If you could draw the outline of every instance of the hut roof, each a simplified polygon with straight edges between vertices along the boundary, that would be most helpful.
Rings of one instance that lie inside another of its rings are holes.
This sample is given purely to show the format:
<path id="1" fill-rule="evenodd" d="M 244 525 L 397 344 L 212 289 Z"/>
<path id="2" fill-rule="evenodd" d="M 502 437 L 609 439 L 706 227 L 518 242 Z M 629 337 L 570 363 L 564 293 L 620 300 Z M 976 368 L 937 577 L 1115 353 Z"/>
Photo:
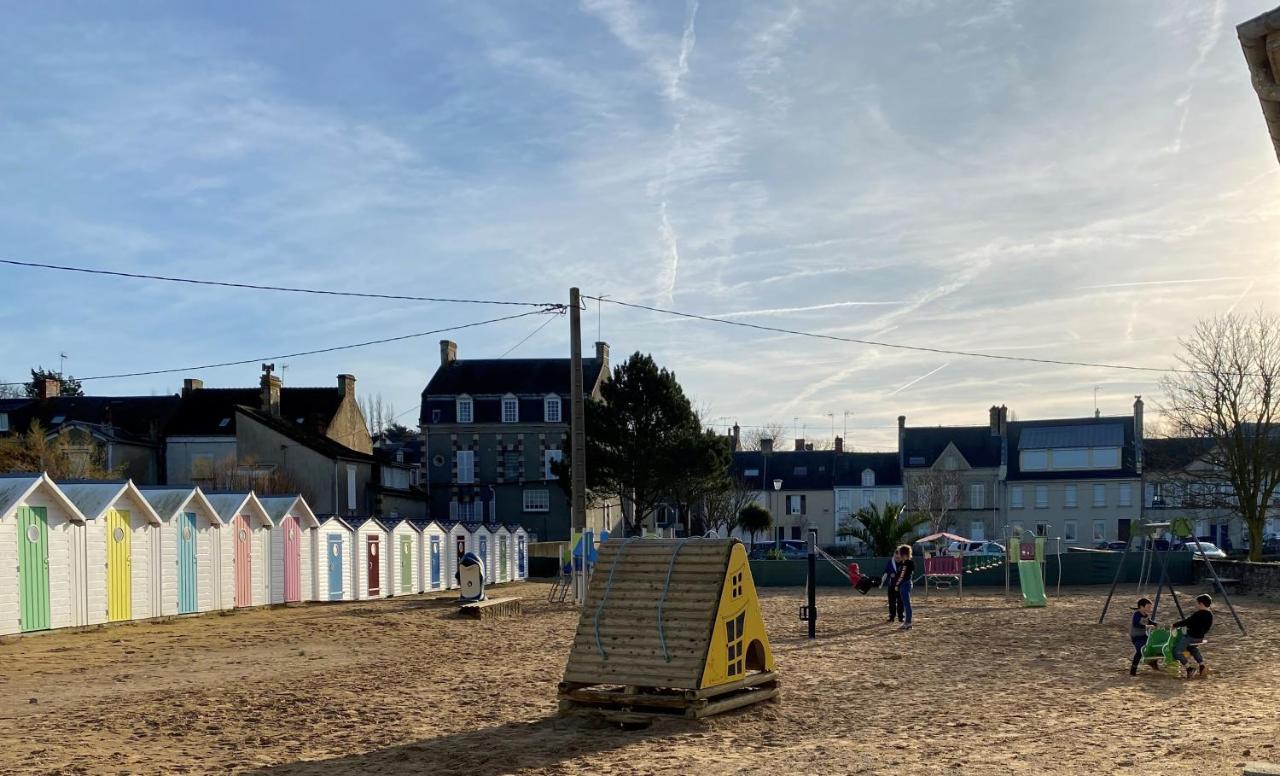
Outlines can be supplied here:
<path id="1" fill-rule="evenodd" d="M 44 489 L 77 520 L 84 521 L 84 515 L 77 507 L 57 486 L 48 476 L 42 473 L 16 473 L 0 475 L 0 519 L 6 519 L 35 491 Z"/>
<path id="2" fill-rule="evenodd" d="M 270 517 L 257 497 L 251 492 L 220 492 L 207 494 L 208 500 L 223 523 L 228 523 L 245 509 L 258 513 L 261 518 L 269 521 Z"/>
<path id="3" fill-rule="evenodd" d="M 129 497 L 141 507 L 145 515 L 154 523 L 160 523 L 160 516 L 141 492 L 129 479 L 123 482 L 83 481 L 58 482 L 58 486 L 70 501 L 74 503 L 86 520 L 92 520 L 100 518 L 123 498 Z"/>
<path id="4" fill-rule="evenodd" d="M 217 515 L 216 511 L 202 491 L 197 487 L 139 487 L 142 495 L 161 518 L 164 522 L 171 519 L 179 512 L 185 510 L 190 503 L 194 502 L 205 509 L 209 514 Z"/>
<path id="5" fill-rule="evenodd" d="M 319 522 L 302 495 L 286 495 L 284 496 L 261 496 L 257 498 L 273 523 L 278 525 L 283 518 L 293 512 L 298 512 L 314 521 Z"/>

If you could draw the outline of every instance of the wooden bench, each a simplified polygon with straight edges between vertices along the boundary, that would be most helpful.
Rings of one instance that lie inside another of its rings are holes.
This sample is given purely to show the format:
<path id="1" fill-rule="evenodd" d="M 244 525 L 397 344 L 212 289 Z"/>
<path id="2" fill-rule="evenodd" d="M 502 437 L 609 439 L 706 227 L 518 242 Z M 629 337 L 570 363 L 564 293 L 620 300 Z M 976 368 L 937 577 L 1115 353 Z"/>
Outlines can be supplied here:
<path id="1" fill-rule="evenodd" d="M 512 616 L 519 616 L 521 612 L 520 597 L 504 597 L 488 599 L 481 601 L 471 602 L 461 605 L 459 611 L 462 616 L 480 620 L 486 620 Z"/>

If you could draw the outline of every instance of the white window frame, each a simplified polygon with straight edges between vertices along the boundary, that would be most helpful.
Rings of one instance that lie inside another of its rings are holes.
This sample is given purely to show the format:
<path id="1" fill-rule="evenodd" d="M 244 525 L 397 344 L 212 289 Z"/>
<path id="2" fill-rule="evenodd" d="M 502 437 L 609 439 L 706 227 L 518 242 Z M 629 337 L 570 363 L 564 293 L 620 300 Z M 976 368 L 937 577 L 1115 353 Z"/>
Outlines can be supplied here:
<path id="1" fill-rule="evenodd" d="M 803 515 L 804 499 L 802 495 L 786 495 L 786 502 L 787 514 L 791 516 Z"/>
<path id="2" fill-rule="evenodd" d="M 985 497 L 986 489 L 984 483 L 970 483 L 969 488 L 969 496 L 970 508 L 977 510 L 985 509 Z"/>
<path id="3" fill-rule="evenodd" d="M 1076 508 L 1078 505 L 1078 492 L 1076 484 L 1066 484 L 1063 489 L 1064 501 L 1064 508 Z"/>
<path id="4" fill-rule="evenodd" d="M 544 450 L 544 479 L 551 480 L 559 479 L 552 470 L 552 461 L 563 461 L 563 450 L 557 449 Z"/>
<path id="5" fill-rule="evenodd" d="M 1093 484 L 1093 491 L 1092 506 L 1096 508 L 1106 506 L 1106 485 L 1102 483 Z"/>
<path id="6" fill-rule="evenodd" d="M 457 471 L 456 482 L 459 484 L 473 484 L 475 481 L 475 451 L 471 450 L 458 450 L 455 454 L 455 460 Z"/>
<path id="7" fill-rule="evenodd" d="M 474 422 L 474 401 L 469 395 L 462 395 L 455 400 L 456 422 L 460 424 L 469 424 Z"/>
<path id="8" fill-rule="evenodd" d="M 1009 492 L 1010 498 L 1009 507 L 1012 509 L 1020 509 L 1024 508 L 1024 491 L 1022 486 L 1010 486 Z"/>
<path id="9" fill-rule="evenodd" d="M 562 422 L 562 402 L 560 396 L 553 394 L 546 395 L 543 400 L 544 414 L 544 422 L 549 423 L 558 423 Z"/>
<path id="10" fill-rule="evenodd" d="M 1094 520 L 1093 522 L 1092 531 L 1093 541 L 1097 542 L 1106 541 L 1106 520 Z"/>
<path id="11" fill-rule="evenodd" d="M 527 489 L 522 492 L 522 504 L 524 512 L 549 512 L 549 489 Z"/>
<path id="12" fill-rule="evenodd" d="M 1049 507 L 1048 485 L 1037 485 L 1035 488 L 1035 508 L 1040 509 Z"/>
<path id="13" fill-rule="evenodd" d="M 501 423 L 519 423 L 519 399 L 512 394 L 508 394 L 501 398 Z"/>
<path id="14" fill-rule="evenodd" d="M 1070 542 L 1074 542 L 1078 541 L 1078 522 L 1073 519 L 1064 521 L 1064 530 L 1063 534 L 1064 541 Z"/>
<path id="15" fill-rule="evenodd" d="M 1118 503 L 1120 507 L 1132 507 L 1132 486 L 1127 483 L 1123 483 L 1119 484 Z"/>
<path id="16" fill-rule="evenodd" d="M 873 488 L 875 485 L 875 472 L 868 468 L 862 471 L 861 476 L 861 485 L 865 488 L 869 487 Z"/>

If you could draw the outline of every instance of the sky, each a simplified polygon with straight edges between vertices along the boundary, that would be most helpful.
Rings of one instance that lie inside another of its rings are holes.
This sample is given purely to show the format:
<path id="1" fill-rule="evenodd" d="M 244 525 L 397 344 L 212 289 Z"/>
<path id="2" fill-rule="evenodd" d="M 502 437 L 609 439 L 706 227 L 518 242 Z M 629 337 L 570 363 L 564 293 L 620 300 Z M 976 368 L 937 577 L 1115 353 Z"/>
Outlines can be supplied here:
<path id="1" fill-rule="evenodd" d="M 1277 0 L 1098 2 L 748 2 L 562 2 L 4 3 L 0 46 L 0 258 L 251 283 L 424 296 L 566 303 L 571 285 L 592 296 L 840 337 L 1029 357 L 1167 367 L 1197 318 L 1280 305 L 1280 172 L 1233 28 Z M 896 416 L 912 425 L 985 424 L 988 406 L 1006 403 L 1020 419 L 1092 415 L 1128 413 L 1136 393 L 1158 414 L 1159 374 L 976 359 L 806 338 L 675 318 L 604 302 L 584 311 L 584 339 L 609 341 L 614 362 L 642 350 L 673 371 L 706 419 L 717 426 L 783 423 L 808 439 L 846 433 L 854 449 L 894 449 Z M 355 299 L 190 286 L 0 266 L 0 379 L 19 380 L 37 363 L 85 377 L 251 359 L 440 329 L 527 311 L 531 308 Z M 457 339 L 460 358 L 562 357 L 568 353 L 568 320 L 533 316 L 457 332 L 277 362 L 287 385 L 330 385 L 344 371 L 414 424 L 419 393 L 439 363 L 439 338 Z M 189 376 L 213 386 L 256 386 L 257 364 L 85 383 L 90 394 L 174 393 Z"/>

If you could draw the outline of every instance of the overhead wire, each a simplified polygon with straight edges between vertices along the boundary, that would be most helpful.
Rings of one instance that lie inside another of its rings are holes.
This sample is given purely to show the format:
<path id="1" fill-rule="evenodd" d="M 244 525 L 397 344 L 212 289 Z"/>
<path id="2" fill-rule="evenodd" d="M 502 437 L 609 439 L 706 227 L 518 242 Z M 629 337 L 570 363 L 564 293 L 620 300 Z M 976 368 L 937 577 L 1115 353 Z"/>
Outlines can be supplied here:
<path id="1" fill-rule="evenodd" d="M 75 378 L 80 382 L 110 379 L 118 379 L 197 371 L 224 367 L 235 366 L 336 352 L 401 341 L 437 334 L 468 329 L 523 318 L 534 315 L 550 315 L 559 314 L 560 310 L 548 309 L 540 309 L 506 316 L 420 332 L 298 352 L 192 366 L 83 377 Z M 23 381 L 0 384 L 1 385 L 24 385 Z"/>
<path id="2" fill-rule="evenodd" d="M 173 283 L 231 288 L 237 289 L 297 293 L 318 295 L 421 302 L 459 304 L 502 305 L 563 309 L 567 305 L 556 303 L 464 298 L 435 297 L 350 291 L 269 285 L 130 272 L 0 258 L 0 264 L 19 267 L 167 282 Z"/>
<path id="3" fill-rule="evenodd" d="M 676 317 L 768 332 L 884 348 L 983 359 L 1060 366 L 1070 366 L 1155 373 L 1205 374 L 1202 370 L 1140 366 L 1132 365 L 1006 355 L 864 339 L 757 324 L 680 311 L 604 297 L 583 295 L 585 298 L 629 308 L 643 310 Z"/>

